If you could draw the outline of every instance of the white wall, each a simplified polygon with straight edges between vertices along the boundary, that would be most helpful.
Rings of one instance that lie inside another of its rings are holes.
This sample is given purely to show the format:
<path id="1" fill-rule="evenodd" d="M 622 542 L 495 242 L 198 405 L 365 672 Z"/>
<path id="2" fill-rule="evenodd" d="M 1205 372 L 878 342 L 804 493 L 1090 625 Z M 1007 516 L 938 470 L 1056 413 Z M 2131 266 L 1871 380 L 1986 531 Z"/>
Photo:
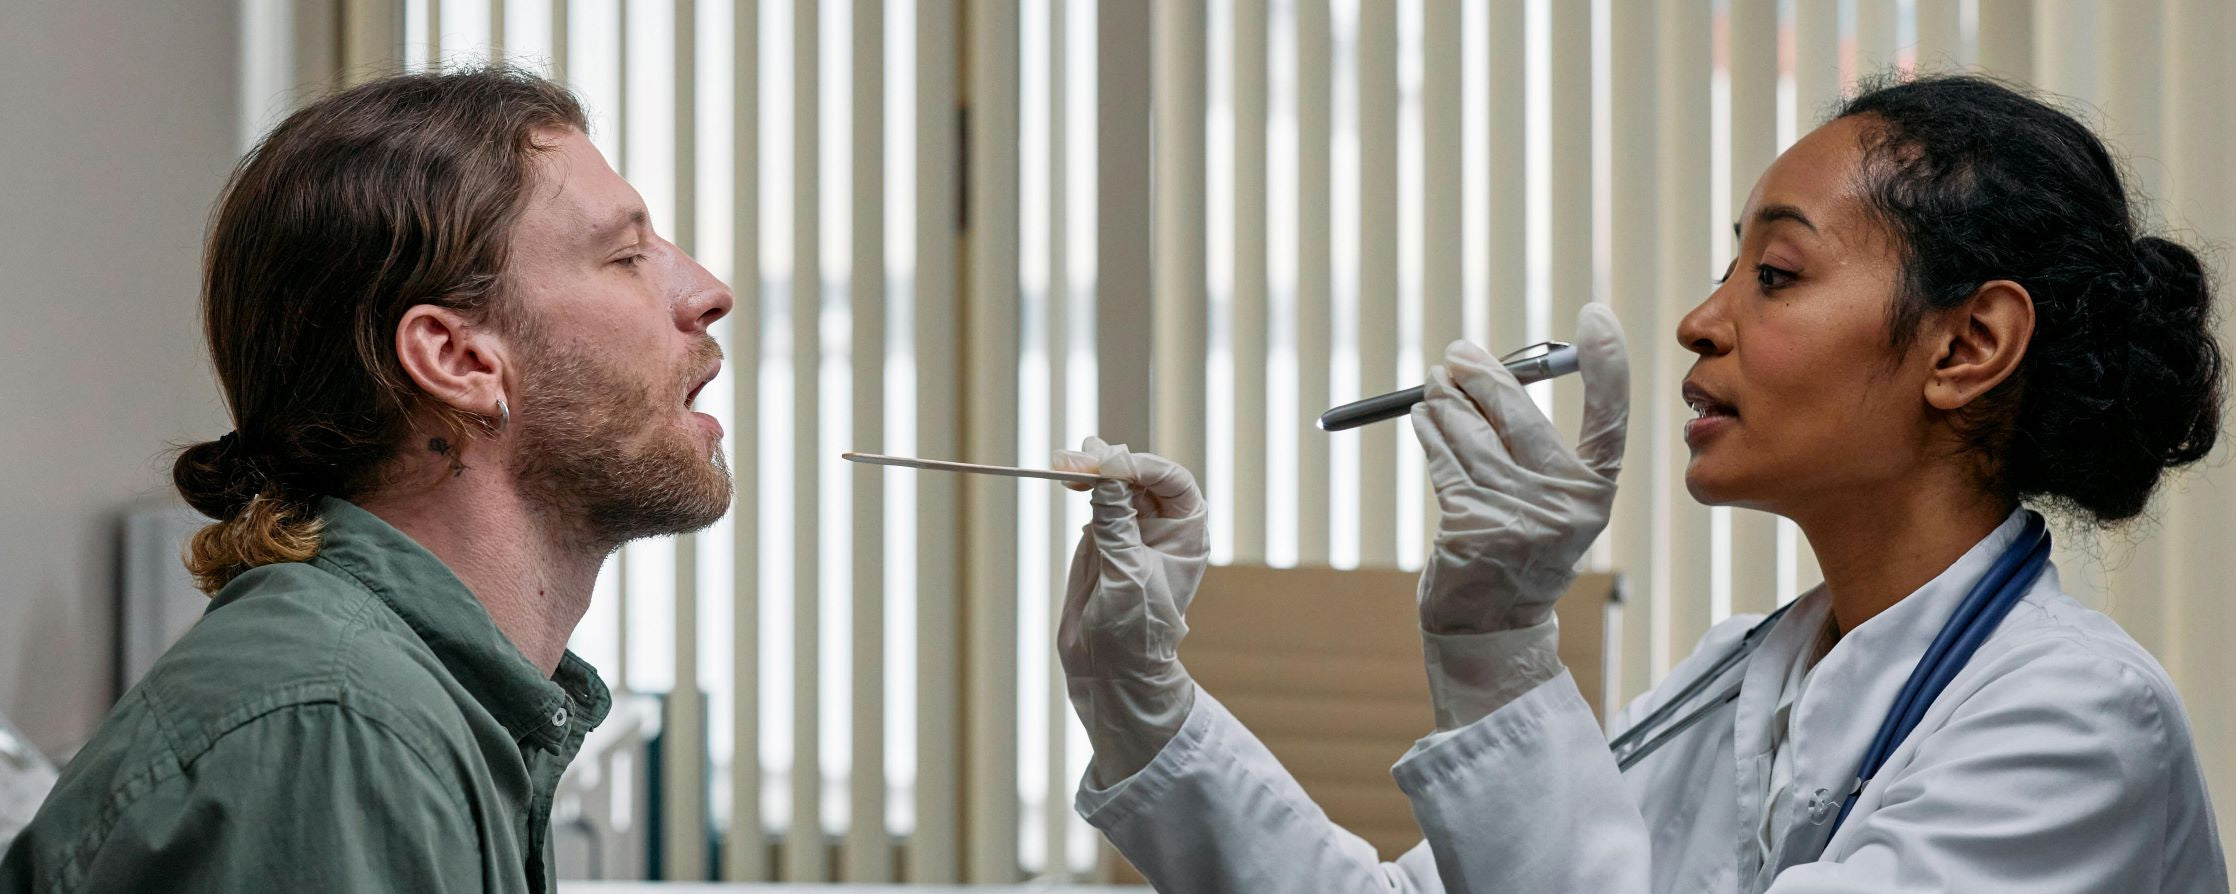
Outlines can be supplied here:
<path id="1" fill-rule="evenodd" d="M 196 307 L 200 243 L 209 211 L 238 152 L 239 0 L 8 0 L 0 33 L 0 707 L 48 754 L 63 758 L 91 734 L 112 699 L 118 513 L 138 500 L 174 499 L 167 485 L 171 445 L 216 437 L 228 427 L 203 348 Z"/>

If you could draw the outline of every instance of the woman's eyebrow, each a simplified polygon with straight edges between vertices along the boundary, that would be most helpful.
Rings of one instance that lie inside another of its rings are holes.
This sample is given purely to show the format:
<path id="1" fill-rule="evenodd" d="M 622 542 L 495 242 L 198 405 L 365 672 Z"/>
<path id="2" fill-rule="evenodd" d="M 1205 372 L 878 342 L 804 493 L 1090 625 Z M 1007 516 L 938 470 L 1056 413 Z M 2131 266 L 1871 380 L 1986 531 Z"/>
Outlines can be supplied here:
<path id="1" fill-rule="evenodd" d="M 1790 220 L 1798 223 L 1815 233 L 1819 232 L 1815 224 L 1797 207 L 1789 205 L 1771 205 L 1760 208 L 1754 218 L 1757 225 L 1765 225 L 1778 220 Z M 1740 235 L 1741 225 L 1736 221 L 1733 226 L 1735 237 Z"/>

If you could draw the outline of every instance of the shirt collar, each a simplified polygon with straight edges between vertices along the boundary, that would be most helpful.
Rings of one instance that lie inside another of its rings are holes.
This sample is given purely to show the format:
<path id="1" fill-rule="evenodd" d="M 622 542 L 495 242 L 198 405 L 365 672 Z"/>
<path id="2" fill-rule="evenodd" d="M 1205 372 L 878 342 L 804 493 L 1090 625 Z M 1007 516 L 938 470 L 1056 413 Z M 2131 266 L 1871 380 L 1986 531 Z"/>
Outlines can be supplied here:
<path id="1" fill-rule="evenodd" d="M 517 739 L 552 751 L 561 748 L 574 730 L 586 730 L 604 719 L 611 698 L 593 668 L 570 651 L 564 655 L 556 673 L 547 679 L 498 628 L 483 605 L 443 562 L 411 538 L 373 514 L 343 499 L 324 498 L 316 508 L 325 523 L 318 556 L 312 562 L 356 581 L 385 603 L 420 637 L 454 679 Z"/>
<path id="2" fill-rule="evenodd" d="M 1844 634 L 1814 670 L 1815 677 L 1795 707 L 1795 743 L 1800 762 L 1796 775 L 1843 779 L 1852 776 L 1899 691 L 1951 615 L 1992 564 L 2021 534 L 2032 511 L 2020 508 L 1926 585 Z M 1830 597 L 1819 587 L 1809 597 L 1825 604 L 1781 621 L 1782 628 L 1795 621 L 1822 623 Z M 2051 574 L 2035 585 L 2056 585 Z"/>

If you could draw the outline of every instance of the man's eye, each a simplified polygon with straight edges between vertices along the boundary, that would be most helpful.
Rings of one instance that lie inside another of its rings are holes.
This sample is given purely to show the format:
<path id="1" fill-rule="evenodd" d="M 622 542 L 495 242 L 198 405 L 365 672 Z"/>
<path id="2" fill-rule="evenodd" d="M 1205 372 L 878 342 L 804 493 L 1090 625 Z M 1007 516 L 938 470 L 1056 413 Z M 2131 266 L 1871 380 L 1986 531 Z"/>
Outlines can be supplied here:
<path id="1" fill-rule="evenodd" d="M 647 256 L 643 254 L 632 254 L 618 259 L 614 262 L 623 266 L 633 268 L 641 266 L 646 260 Z"/>

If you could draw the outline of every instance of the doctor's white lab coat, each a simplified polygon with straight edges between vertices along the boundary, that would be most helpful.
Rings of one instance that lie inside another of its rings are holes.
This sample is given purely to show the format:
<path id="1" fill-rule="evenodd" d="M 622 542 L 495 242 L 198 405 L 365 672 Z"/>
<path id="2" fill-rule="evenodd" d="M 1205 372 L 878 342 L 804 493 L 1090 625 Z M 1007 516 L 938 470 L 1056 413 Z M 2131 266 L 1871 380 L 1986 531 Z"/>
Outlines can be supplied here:
<path id="1" fill-rule="evenodd" d="M 1826 836 L 1870 740 L 1913 667 L 1960 600 L 2020 529 L 2023 509 L 1927 586 L 1841 637 L 1797 688 L 1796 660 L 1819 644 L 1830 606 L 1821 588 L 1801 597 L 1743 667 L 1740 697 L 1625 773 L 1618 772 L 1602 732 L 1565 671 L 1474 722 L 1420 741 L 1392 770 L 1427 839 L 1392 863 L 1328 820 L 1250 732 L 1202 690 L 1181 731 L 1144 770 L 1103 791 L 1083 784 L 1075 807 L 1164 892 L 1778 892 L 2227 892 L 2226 870 L 2186 716 L 2162 667 L 2110 620 L 2065 596 L 2050 568 L 1929 709 L 1828 841 Z M 1731 650 L 1758 618 L 1735 618 L 1715 628 L 1663 684 L 1617 714 L 1615 731 L 1644 716 Z M 1550 654 L 1550 623 L 1535 642 L 1509 647 Z M 1721 681 L 1695 699 L 1721 693 Z"/>

